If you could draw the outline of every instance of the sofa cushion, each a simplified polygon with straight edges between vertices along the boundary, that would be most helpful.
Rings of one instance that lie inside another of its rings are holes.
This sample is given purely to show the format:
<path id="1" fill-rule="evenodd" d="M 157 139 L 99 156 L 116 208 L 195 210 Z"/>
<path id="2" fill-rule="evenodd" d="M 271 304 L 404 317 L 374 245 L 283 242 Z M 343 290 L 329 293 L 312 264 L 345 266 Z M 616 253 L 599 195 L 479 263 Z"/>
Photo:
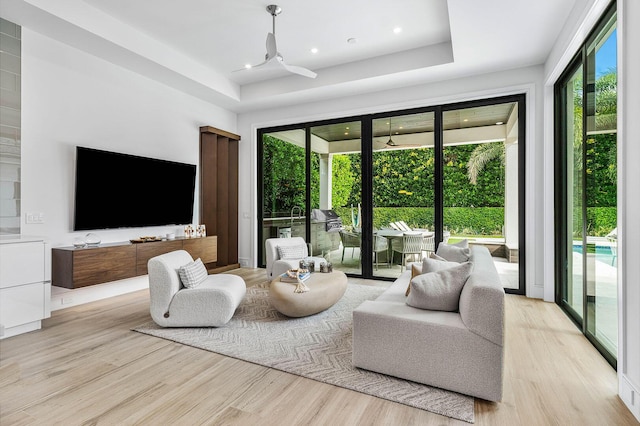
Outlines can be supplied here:
<path id="1" fill-rule="evenodd" d="M 200 258 L 180 267 L 178 271 L 181 281 L 184 287 L 189 288 L 194 288 L 196 287 L 207 278 L 208 274 L 207 270 Z"/>
<path id="2" fill-rule="evenodd" d="M 301 259 L 306 257 L 306 246 L 303 244 L 296 245 L 291 245 L 289 246 L 285 245 L 281 245 L 277 246 L 278 253 L 279 259 Z"/>
<path id="3" fill-rule="evenodd" d="M 448 261 L 457 262 L 461 263 L 469 260 L 470 254 L 470 250 L 468 246 L 468 241 L 465 239 L 456 244 L 452 244 L 440 243 L 436 252 L 437 255 L 443 258 Z"/>
<path id="4" fill-rule="evenodd" d="M 460 294 L 471 272 L 473 265 L 471 262 L 466 262 L 451 268 L 419 275 L 410 281 L 411 290 L 406 302 L 410 306 L 422 309 L 454 312 L 458 311 Z"/>
<path id="5" fill-rule="evenodd" d="M 433 258 L 429 258 L 425 257 L 422 262 L 422 273 L 437 272 L 446 269 L 452 268 L 460 265 L 460 262 L 454 262 L 448 261 L 442 258 L 442 260 L 437 259 Z"/>
<path id="6" fill-rule="evenodd" d="M 413 263 L 411 266 L 411 277 L 410 281 L 417 276 L 423 274 L 432 272 L 436 272 L 442 270 L 451 268 L 461 265 L 457 262 L 449 262 L 440 257 L 438 261 L 436 258 L 430 258 L 424 257 L 421 263 Z M 408 296 L 411 288 L 411 284 L 409 282 L 405 295 Z"/>
<path id="7" fill-rule="evenodd" d="M 419 264 L 415 263 L 411 263 L 411 280 L 417 276 L 422 274 L 422 268 Z M 411 287 L 410 284 L 407 287 L 405 294 L 407 296 L 409 295 Z"/>

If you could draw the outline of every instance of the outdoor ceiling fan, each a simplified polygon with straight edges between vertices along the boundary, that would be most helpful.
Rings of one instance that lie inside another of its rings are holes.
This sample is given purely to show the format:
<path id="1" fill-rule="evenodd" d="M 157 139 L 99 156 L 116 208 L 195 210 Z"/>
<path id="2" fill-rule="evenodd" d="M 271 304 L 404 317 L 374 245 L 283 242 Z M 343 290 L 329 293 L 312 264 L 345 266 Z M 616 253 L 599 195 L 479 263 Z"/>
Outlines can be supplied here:
<path id="1" fill-rule="evenodd" d="M 391 119 L 389 119 L 389 139 L 385 142 L 379 140 L 375 142 L 379 145 L 377 149 L 395 149 L 411 147 L 422 147 L 422 144 L 414 144 L 398 143 L 392 139 L 392 126 Z"/>
<path id="2" fill-rule="evenodd" d="M 246 67 L 236 71 L 241 71 L 247 69 L 256 68 L 274 62 L 289 72 L 310 78 L 314 78 L 318 75 L 310 70 L 299 66 L 289 65 L 285 63 L 282 55 L 278 52 L 275 35 L 275 19 L 282 11 L 281 7 L 274 5 L 267 5 L 266 10 L 272 15 L 272 32 L 267 34 L 265 60 L 259 64 Z"/>

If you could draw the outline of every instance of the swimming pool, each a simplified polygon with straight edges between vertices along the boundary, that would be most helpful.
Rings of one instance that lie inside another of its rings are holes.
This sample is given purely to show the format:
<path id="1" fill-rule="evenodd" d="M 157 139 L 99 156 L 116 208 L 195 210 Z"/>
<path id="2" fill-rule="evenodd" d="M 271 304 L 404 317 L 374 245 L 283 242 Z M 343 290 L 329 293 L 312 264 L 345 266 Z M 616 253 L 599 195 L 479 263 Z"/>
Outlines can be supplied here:
<path id="1" fill-rule="evenodd" d="M 615 265 L 616 256 L 612 253 L 611 246 L 607 245 L 607 246 L 587 244 L 587 251 L 589 254 L 594 253 L 597 260 L 610 265 Z M 573 251 L 576 253 L 582 253 L 582 245 L 573 245 Z"/>

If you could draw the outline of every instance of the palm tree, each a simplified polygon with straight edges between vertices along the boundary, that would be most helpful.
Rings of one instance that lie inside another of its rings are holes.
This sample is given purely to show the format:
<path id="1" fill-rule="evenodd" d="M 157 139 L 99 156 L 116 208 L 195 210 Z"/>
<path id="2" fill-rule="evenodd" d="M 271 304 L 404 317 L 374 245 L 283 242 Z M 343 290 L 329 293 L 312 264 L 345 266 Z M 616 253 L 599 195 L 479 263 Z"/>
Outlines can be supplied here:
<path id="1" fill-rule="evenodd" d="M 467 163 L 467 173 L 470 183 L 477 184 L 477 178 L 480 173 L 488 162 L 494 159 L 499 159 L 504 165 L 505 157 L 505 143 L 484 143 L 479 145 L 473 150 Z"/>

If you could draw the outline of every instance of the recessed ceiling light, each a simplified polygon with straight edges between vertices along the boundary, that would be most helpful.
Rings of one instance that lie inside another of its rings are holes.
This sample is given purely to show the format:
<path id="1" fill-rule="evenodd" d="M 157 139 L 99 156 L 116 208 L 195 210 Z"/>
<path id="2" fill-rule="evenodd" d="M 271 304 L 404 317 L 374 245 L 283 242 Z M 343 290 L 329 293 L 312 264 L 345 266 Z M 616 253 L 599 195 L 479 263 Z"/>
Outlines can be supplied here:
<path id="1" fill-rule="evenodd" d="M 402 32 L 402 28 L 400 27 L 395 27 L 393 30 L 394 34 L 398 34 Z"/>
<path id="2" fill-rule="evenodd" d="M 501 121 L 499 121 L 494 124 L 499 125 L 505 124 Z"/>
<path id="3" fill-rule="evenodd" d="M 351 44 L 355 44 L 357 43 L 357 39 L 352 37 L 347 39 L 347 43 Z"/>
<path id="4" fill-rule="evenodd" d="M 468 122 L 468 118 L 467 120 L 466 118 L 462 121 L 467 122 Z"/>
<path id="5" fill-rule="evenodd" d="M 318 53 L 318 49 L 314 47 L 314 48 L 311 49 L 311 53 L 315 54 Z"/>
<path id="6" fill-rule="evenodd" d="M 344 135 L 349 135 L 349 132 L 345 132 Z"/>
<path id="7" fill-rule="evenodd" d="M 252 65 L 250 64 L 245 64 L 245 69 L 251 69 L 252 67 Z"/>

